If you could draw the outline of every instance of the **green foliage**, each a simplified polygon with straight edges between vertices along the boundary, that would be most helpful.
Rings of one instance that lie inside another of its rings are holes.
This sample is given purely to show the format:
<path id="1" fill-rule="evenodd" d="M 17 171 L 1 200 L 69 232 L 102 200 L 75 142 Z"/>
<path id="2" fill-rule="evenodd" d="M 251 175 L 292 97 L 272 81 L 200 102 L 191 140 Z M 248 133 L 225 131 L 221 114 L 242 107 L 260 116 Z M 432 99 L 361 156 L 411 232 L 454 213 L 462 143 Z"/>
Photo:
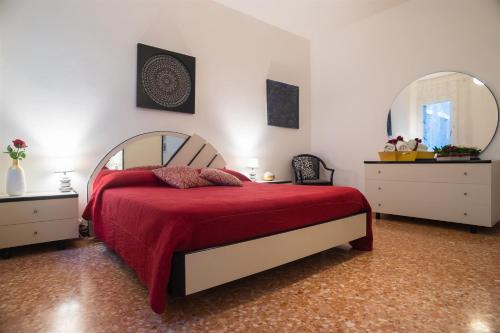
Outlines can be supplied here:
<path id="1" fill-rule="evenodd" d="M 446 146 L 439 147 L 435 147 L 433 148 L 434 152 L 440 156 L 477 156 L 481 153 L 481 149 L 474 147 L 455 146 L 453 145 L 444 145 Z"/>
<path id="2" fill-rule="evenodd" d="M 9 155 L 11 159 L 16 160 L 21 160 L 26 158 L 26 153 L 24 148 L 17 148 L 15 149 L 8 145 L 5 152 L 3 152 Z"/>

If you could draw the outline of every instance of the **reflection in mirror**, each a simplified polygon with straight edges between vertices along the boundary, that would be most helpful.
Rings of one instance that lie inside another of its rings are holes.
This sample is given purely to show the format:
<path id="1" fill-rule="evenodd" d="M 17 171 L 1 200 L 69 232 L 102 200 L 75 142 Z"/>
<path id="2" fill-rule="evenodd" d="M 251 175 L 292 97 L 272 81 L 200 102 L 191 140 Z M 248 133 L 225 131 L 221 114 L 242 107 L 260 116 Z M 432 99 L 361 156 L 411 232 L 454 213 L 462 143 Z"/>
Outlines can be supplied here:
<path id="1" fill-rule="evenodd" d="M 123 170 L 123 150 L 121 150 L 112 157 L 111 158 L 108 162 L 105 167 L 111 170 Z"/>
<path id="2" fill-rule="evenodd" d="M 166 164 L 178 150 L 186 140 L 186 138 L 183 138 L 175 136 L 163 136 L 163 142 L 162 146 L 163 152 L 163 156 L 162 165 Z"/>
<path id="3" fill-rule="evenodd" d="M 186 137 L 182 137 L 174 135 L 159 135 L 155 136 L 149 136 L 131 143 L 111 157 L 105 167 L 111 170 L 124 170 L 144 166 L 154 166 L 165 165 L 172 157 L 182 145 L 186 141 Z"/>
<path id="4" fill-rule="evenodd" d="M 485 150 L 495 134 L 498 122 L 498 108 L 495 98 L 489 89 L 479 80 L 466 74 L 454 72 L 438 72 L 421 78 L 408 85 L 397 97 L 390 108 L 387 123 L 387 133 L 389 137 L 402 136 L 406 139 L 419 138 L 430 148 L 443 146 L 449 144 L 460 146 L 476 147 Z"/>

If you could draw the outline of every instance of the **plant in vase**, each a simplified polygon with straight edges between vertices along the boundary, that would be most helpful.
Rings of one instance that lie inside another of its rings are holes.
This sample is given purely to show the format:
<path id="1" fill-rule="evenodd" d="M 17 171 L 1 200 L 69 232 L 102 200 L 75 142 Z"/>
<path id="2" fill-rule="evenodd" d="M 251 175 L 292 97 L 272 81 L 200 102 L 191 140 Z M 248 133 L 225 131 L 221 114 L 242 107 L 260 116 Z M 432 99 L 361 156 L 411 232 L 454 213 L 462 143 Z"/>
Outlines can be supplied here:
<path id="1" fill-rule="evenodd" d="M 476 158 L 481 154 L 481 149 L 474 147 L 469 147 L 449 145 L 446 145 L 441 147 L 434 147 L 434 151 L 436 154 L 438 160 L 469 160 L 472 158 Z"/>
<path id="2" fill-rule="evenodd" d="M 24 194 L 26 188 L 25 181 L 25 176 L 23 168 L 20 165 L 19 161 L 26 158 L 26 150 L 27 146 L 24 140 L 18 139 L 12 140 L 12 146 L 8 145 L 6 150 L 4 153 L 8 154 L 12 160 L 12 164 L 9 168 L 7 174 L 7 179 L 6 186 L 7 194 L 12 196 L 16 196 Z"/>

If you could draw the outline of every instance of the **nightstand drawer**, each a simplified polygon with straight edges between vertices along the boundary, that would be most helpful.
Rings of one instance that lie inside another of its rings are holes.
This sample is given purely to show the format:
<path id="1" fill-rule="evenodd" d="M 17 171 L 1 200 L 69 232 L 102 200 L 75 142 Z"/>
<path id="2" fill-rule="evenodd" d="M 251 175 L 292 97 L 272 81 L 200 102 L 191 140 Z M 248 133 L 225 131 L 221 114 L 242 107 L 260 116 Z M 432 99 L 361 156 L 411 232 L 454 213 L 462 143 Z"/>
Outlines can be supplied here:
<path id="1" fill-rule="evenodd" d="M 44 221 L 68 219 L 74 218 L 76 221 L 78 209 L 78 198 L 65 198 L 63 199 L 41 200 L 35 200 L 15 202 L 8 202 L 0 204 L 0 225 L 13 225 L 17 224 Z"/>
<path id="2" fill-rule="evenodd" d="M 77 238 L 78 236 L 78 227 L 77 218 L 68 219 L 53 221 L 40 222 L 19 224 L 15 225 L 8 225 L 0 226 L 0 248 L 7 248 L 21 245 L 25 245 L 52 241 Z"/>

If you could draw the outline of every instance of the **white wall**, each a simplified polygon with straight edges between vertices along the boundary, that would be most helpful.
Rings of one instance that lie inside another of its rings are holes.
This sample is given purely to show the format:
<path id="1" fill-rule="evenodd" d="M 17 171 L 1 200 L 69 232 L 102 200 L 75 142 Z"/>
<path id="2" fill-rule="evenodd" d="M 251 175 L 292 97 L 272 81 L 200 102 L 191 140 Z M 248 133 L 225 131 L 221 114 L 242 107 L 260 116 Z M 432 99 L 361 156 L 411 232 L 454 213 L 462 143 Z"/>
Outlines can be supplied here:
<path id="1" fill-rule="evenodd" d="M 24 163 L 29 191 L 57 189 L 57 176 L 52 174 L 54 156 L 69 156 L 74 159 L 77 172 L 71 176 L 77 189 L 85 198 L 85 184 L 94 167 L 110 149 L 125 139 L 142 132 L 157 130 L 171 130 L 188 134 L 197 133 L 214 145 L 224 156 L 230 167 L 244 170 L 247 157 L 258 157 L 261 163 L 260 174 L 269 169 L 284 178 L 289 177 L 289 160 L 293 154 L 310 150 L 310 76 L 309 41 L 208 0 L 81 0 L 50 0 L 42 1 L 20 0 L 2 0 L 0 4 L 0 148 L 6 146 L 12 138 L 19 137 L 29 142 L 28 157 Z M 136 70 L 136 46 L 139 42 L 197 57 L 196 80 L 196 114 L 192 115 L 135 108 Z M 266 126 L 266 78 L 300 86 L 300 130 Z M 0 192 L 4 192 L 4 176 L 10 161 L 3 153 L 0 159 Z"/>
<path id="2" fill-rule="evenodd" d="M 376 159 L 379 148 L 386 139 L 386 113 L 398 93 L 410 82 L 433 71 L 454 70 L 471 74 L 486 83 L 499 100 L 500 92 L 500 0 L 399 0 L 364 3 L 323 1 L 315 2 L 318 17 L 308 18 L 311 26 L 312 124 L 313 131 L 309 133 L 309 43 L 305 40 L 206 0 L 106 1 L 48 0 L 44 1 L 2 0 L 0 4 L 0 147 L 5 146 L 12 137 L 23 137 L 30 143 L 29 156 L 25 163 L 30 190 L 56 188 L 57 177 L 51 176 L 52 156 L 60 155 L 59 150 L 74 154 L 78 171 L 74 176 L 81 191 L 93 167 L 110 147 L 139 132 L 154 130 L 173 130 L 190 134 L 196 131 L 224 153 L 231 166 L 242 169 L 248 156 L 260 156 L 261 172 L 268 169 L 285 176 L 288 171 L 288 160 L 294 153 L 308 150 L 311 139 L 312 150 L 336 168 L 336 183 L 363 188 L 363 160 Z M 137 41 L 197 56 L 197 112 L 194 116 L 135 108 L 135 54 Z M 266 126 L 265 81 L 267 77 L 301 86 L 301 127 L 299 131 Z M 496 136 L 483 158 L 500 158 L 500 136 Z M 7 156 L 0 156 L 0 192 L 4 187 L 3 175 L 8 165 Z M 364 11 L 348 20 L 334 20 L 348 9 L 357 13 L 357 8 Z M 302 14 L 310 2 L 296 2 Z M 292 15 L 291 27 L 302 26 L 296 17 Z M 277 17 L 289 17 L 278 8 Z M 320 7 L 331 4 L 331 11 Z M 371 5 L 380 7 L 366 11 Z"/>
<path id="3" fill-rule="evenodd" d="M 455 70 L 470 74 L 485 82 L 499 100 L 500 96 L 500 0 L 410 0 L 335 30 L 326 30 L 318 34 L 311 40 L 312 110 L 312 151 L 324 157 L 336 170 L 336 183 L 364 188 L 363 160 L 377 160 L 377 152 L 386 138 L 386 114 L 394 99 L 402 89 L 414 80 L 432 72 Z M 497 136 L 482 157 L 500 159 L 500 135 Z"/>

